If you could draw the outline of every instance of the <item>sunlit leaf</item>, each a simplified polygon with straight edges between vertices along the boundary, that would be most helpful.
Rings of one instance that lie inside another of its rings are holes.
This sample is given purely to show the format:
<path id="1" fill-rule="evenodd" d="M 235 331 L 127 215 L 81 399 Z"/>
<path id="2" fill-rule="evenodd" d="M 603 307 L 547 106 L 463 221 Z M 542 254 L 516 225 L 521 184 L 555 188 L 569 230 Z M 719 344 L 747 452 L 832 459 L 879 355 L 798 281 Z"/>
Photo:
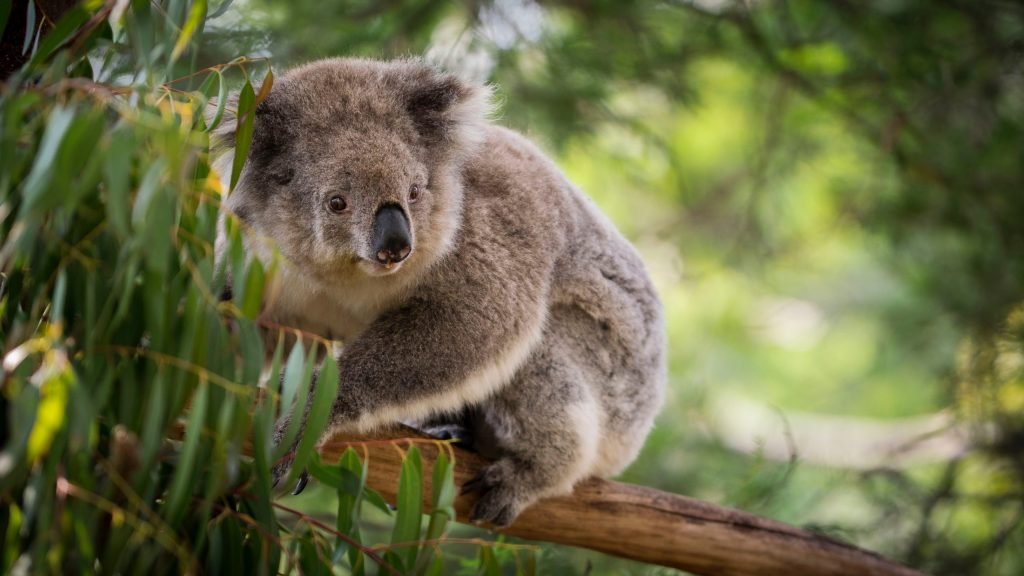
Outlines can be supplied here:
<path id="1" fill-rule="evenodd" d="M 34 423 L 27 447 L 27 457 L 30 462 L 34 462 L 47 451 L 56 435 L 64 426 L 70 388 L 76 379 L 64 352 L 58 348 L 46 352 L 43 356 L 43 362 L 33 379 L 38 381 L 40 392 L 40 398 Z"/>
<path id="2" fill-rule="evenodd" d="M 207 4 L 205 0 L 193 0 L 189 15 L 173 48 L 171 56 L 172 60 L 177 60 L 181 54 L 187 47 L 193 36 L 206 17 Z"/>

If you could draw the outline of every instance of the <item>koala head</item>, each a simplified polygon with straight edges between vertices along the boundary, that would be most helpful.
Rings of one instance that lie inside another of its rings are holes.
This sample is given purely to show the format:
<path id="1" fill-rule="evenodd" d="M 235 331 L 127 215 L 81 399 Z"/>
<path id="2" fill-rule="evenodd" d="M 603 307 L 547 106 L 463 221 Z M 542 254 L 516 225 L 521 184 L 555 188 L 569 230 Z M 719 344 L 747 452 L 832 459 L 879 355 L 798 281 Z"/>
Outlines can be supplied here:
<path id="1" fill-rule="evenodd" d="M 385 62 L 357 59 L 325 59 L 292 70 L 276 80 L 267 98 L 256 107 L 252 144 L 240 180 L 225 205 L 257 235 L 269 238 L 280 250 L 286 261 L 323 280 L 411 274 L 437 260 L 449 249 L 460 220 L 462 194 L 460 169 L 483 137 L 488 96 L 487 88 L 468 84 L 416 60 Z M 213 143 L 234 146 L 237 118 L 228 115 L 237 105 L 237 95 L 226 106 L 225 118 L 212 136 Z"/>

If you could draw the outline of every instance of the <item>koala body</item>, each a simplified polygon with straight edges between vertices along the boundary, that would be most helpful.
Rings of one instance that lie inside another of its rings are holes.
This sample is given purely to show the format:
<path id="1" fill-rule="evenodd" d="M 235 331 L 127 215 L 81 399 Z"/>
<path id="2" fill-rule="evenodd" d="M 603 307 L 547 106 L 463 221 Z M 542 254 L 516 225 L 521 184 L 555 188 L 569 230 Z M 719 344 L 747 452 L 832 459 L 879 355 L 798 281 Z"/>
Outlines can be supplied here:
<path id="1" fill-rule="evenodd" d="M 247 248 L 254 257 L 269 258 L 267 238 L 280 250 L 284 263 L 265 299 L 263 318 L 342 342 L 336 357 L 340 374 L 339 393 L 331 414 L 331 428 L 366 429 L 401 421 L 458 422 L 468 427 L 472 437 L 485 438 L 495 461 L 464 489 L 482 493 L 472 513 L 473 520 L 505 526 L 537 498 L 570 492 L 574 484 L 589 475 L 614 476 L 636 457 L 662 402 L 665 379 L 664 331 L 661 308 L 639 256 L 610 223 L 538 149 L 518 134 L 486 122 L 487 91 L 413 60 L 387 62 L 331 58 L 293 69 L 278 79 L 266 100 L 258 106 L 250 156 L 226 207 L 247 225 Z M 230 141 L 235 122 L 226 120 L 216 136 Z"/>

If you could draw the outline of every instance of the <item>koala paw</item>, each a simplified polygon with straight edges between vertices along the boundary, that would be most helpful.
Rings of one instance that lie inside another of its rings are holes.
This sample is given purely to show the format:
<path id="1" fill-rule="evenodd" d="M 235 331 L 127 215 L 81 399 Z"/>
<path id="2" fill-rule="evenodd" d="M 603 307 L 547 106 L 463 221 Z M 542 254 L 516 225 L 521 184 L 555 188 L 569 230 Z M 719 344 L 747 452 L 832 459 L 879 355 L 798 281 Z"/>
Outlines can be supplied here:
<path id="1" fill-rule="evenodd" d="M 287 479 L 291 471 L 291 465 L 294 455 L 290 453 L 284 456 L 280 461 L 271 468 L 271 487 L 274 491 L 280 483 Z M 304 470 L 299 476 L 294 487 L 291 492 L 291 495 L 299 495 L 305 488 L 309 480 L 308 472 Z"/>
<path id="2" fill-rule="evenodd" d="M 480 471 L 474 478 L 462 485 L 461 494 L 479 493 L 480 497 L 470 513 L 470 520 L 475 524 L 490 524 L 496 528 L 503 528 L 511 525 L 520 512 L 536 499 L 523 487 L 530 483 L 523 482 L 522 475 L 516 471 L 514 465 L 509 459 L 505 458 L 491 464 Z"/>

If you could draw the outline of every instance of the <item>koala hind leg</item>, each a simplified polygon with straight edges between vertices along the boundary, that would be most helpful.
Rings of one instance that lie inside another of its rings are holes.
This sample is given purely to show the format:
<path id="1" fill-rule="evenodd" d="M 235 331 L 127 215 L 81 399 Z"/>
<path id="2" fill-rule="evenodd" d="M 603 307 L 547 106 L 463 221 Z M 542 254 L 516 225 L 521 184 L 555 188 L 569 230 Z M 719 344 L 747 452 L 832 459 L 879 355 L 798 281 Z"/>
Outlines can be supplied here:
<path id="1" fill-rule="evenodd" d="M 462 493 L 479 492 L 480 496 L 469 517 L 475 523 L 489 523 L 497 527 L 508 526 L 522 510 L 541 498 L 570 493 L 577 482 L 590 474 L 600 439 L 600 411 L 584 379 L 584 371 L 575 366 L 571 355 L 548 333 L 510 383 L 499 392 L 478 407 L 473 423 L 473 435 L 478 438 L 486 436 L 493 441 L 498 458 L 462 487 Z"/>

